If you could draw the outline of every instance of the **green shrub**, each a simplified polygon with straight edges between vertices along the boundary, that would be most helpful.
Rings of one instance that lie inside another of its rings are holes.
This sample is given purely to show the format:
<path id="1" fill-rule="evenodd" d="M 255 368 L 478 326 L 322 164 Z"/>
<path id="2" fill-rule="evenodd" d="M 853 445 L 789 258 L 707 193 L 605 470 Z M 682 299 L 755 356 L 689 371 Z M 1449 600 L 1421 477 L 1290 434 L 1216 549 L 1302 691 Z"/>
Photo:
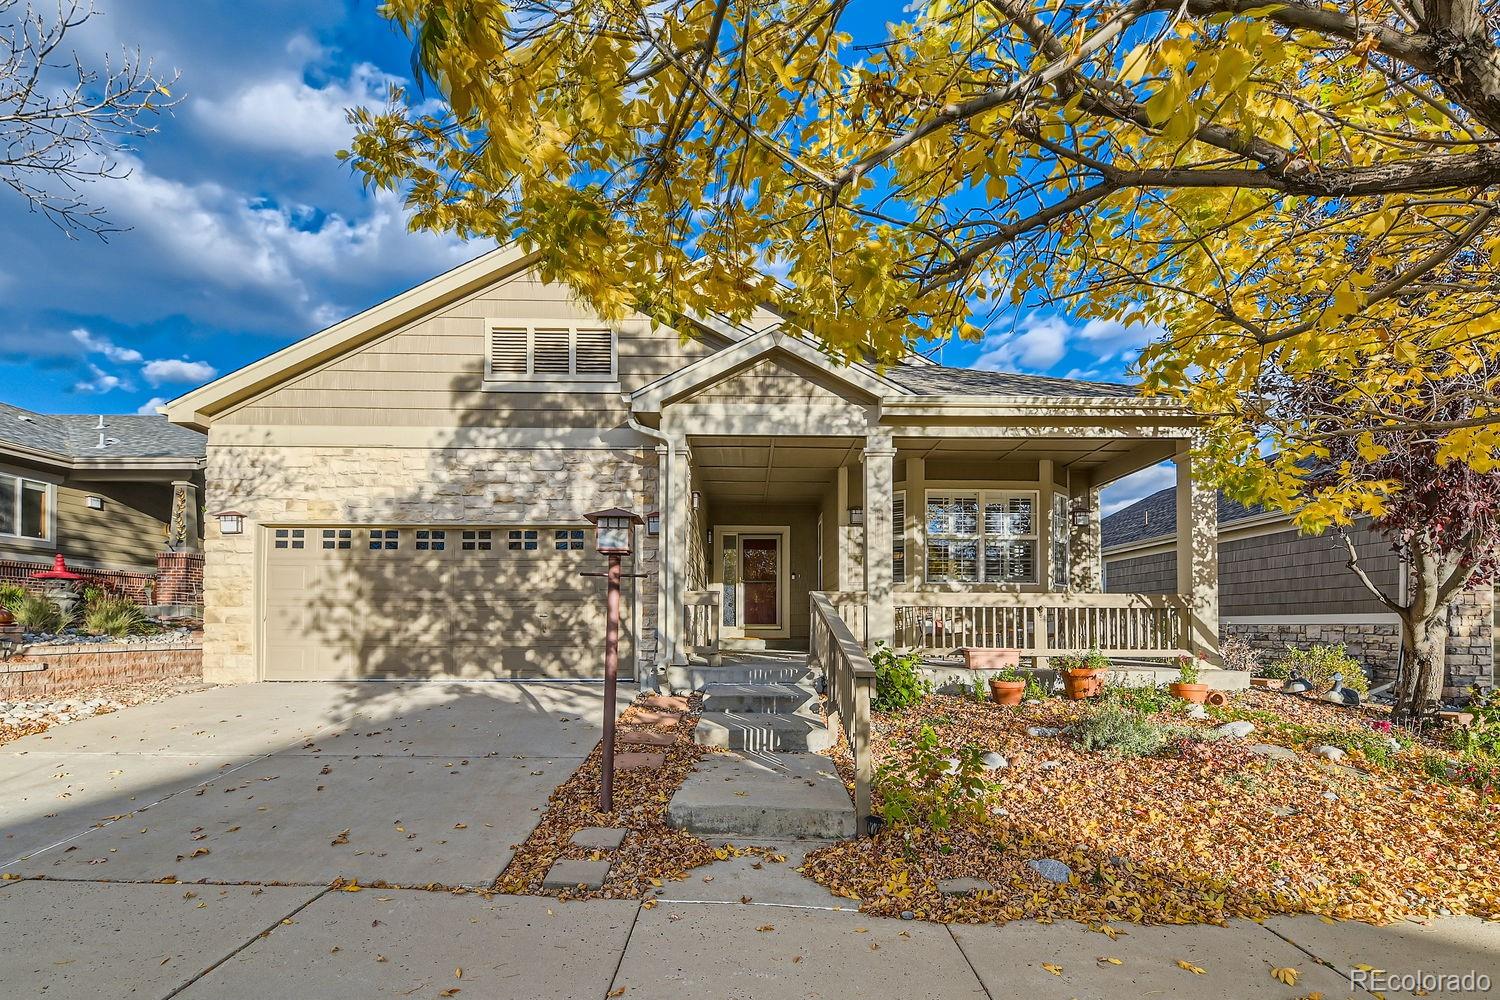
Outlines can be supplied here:
<path id="1" fill-rule="evenodd" d="M 1017 668 L 1008 666 L 999 670 L 993 675 L 991 679 L 1009 682 L 1023 682 L 1028 679 L 1028 675 L 1024 674 Z"/>
<path id="2" fill-rule="evenodd" d="M 1177 683 L 1185 685 L 1194 685 L 1199 682 L 1200 668 L 1198 661 L 1195 657 L 1185 655 L 1178 658 L 1179 673 Z"/>
<path id="3" fill-rule="evenodd" d="M 1072 739 L 1081 749 L 1125 757 L 1153 756 L 1177 747 L 1194 736 L 1194 731 L 1185 727 L 1157 722 L 1116 702 L 1107 701 L 1073 728 Z"/>
<path id="4" fill-rule="evenodd" d="M 1286 663 L 1279 659 L 1268 663 L 1260 663 L 1254 672 L 1254 676 L 1277 679 L 1287 679 L 1290 675 L 1290 671 Z"/>
<path id="5" fill-rule="evenodd" d="M 5 582 L 0 584 L 0 607 L 12 612 L 26 596 L 28 592 L 24 587 L 18 584 Z"/>
<path id="6" fill-rule="evenodd" d="M 44 595 L 27 592 L 11 610 L 17 622 L 26 632 L 55 634 L 61 631 L 70 621 L 62 612 L 59 606 Z"/>
<path id="7" fill-rule="evenodd" d="M 931 692 L 932 684 L 921 675 L 920 668 L 922 660 L 920 654 L 913 652 L 899 654 L 881 642 L 871 656 L 871 660 L 876 670 L 876 686 L 873 708 L 879 711 L 899 711 L 915 705 Z"/>
<path id="8" fill-rule="evenodd" d="M 1051 658 L 1051 665 L 1059 672 L 1075 669 L 1082 669 L 1109 670 L 1111 665 L 1109 659 L 1096 649 L 1086 653 L 1074 654 L 1066 654 Z"/>
<path id="9" fill-rule="evenodd" d="M 1105 700 L 1127 710 L 1149 715 L 1160 712 L 1173 706 L 1175 701 L 1165 689 L 1153 685 L 1131 686 L 1118 685 L 1106 688 Z"/>
<path id="10" fill-rule="evenodd" d="M 1385 767 L 1393 765 L 1397 756 L 1413 744 L 1412 738 L 1403 730 L 1393 728 L 1388 731 L 1377 731 L 1371 728 L 1358 727 L 1308 731 L 1303 737 L 1304 744 L 1308 746 L 1331 745 L 1346 751 L 1359 753 L 1372 763 Z M 1394 737 L 1400 745 L 1400 749 L 1394 751 L 1387 742 Z"/>
<path id="11" fill-rule="evenodd" d="M 1052 692 L 1049 686 L 1045 686 L 1037 673 L 1032 673 L 1026 677 L 1026 687 L 1023 694 L 1023 700 L 1044 700 L 1052 696 Z"/>
<path id="12" fill-rule="evenodd" d="M 986 801 L 994 786 L 982 760 L 983 750 L 972 746 L 951 752 L 944 750 L 933 727 L 924 725 L 914 740 L 893 754 L 877 768 L 874 786 L 882 805 L 882 816 L 892 824 L 920 824 L 933 829 L 944 830 L 956 824 L 972 824 L 986 819 Z"/>
<path id="13" fill-rule="evenodd" d="M 148 619 L 139 607 L 127 598 L 120 597 L 98 596 L 85 607 L 82 621 L 84 630 L 94 635 L 107 635 L 118 638 L 141 634 L 148 630 Z"/>
<path id="14" fill-rule="evenodd" d="M 1274 663 L 1285 674 L 1269 674 L 1265 676 L 1289 676 L 1294 669 L 1313 684 L 1313 690 L 1321 692 L 1331 688 L 1333 675 L 1340 672 L 1343 676 L 1343 685 L 1363 695 L 1369 695 L 1368 679 L 1359 663 L 1348 655 L 1344 644 L 1316 644 L 1304 649 L 1298 648 L 1290 649 Z"/>
<path id="15" fill-rule="evenodd" d="M 1467 709 L 1474 714 L 1474 722 L 1468 727 L 1454 727 L 1450 737 L 1450 746 L 1469 757 L 1485 757 L 1500 758 L 1500 689 L 1493 689 L 1486 696 L 1473 698 Z"/>

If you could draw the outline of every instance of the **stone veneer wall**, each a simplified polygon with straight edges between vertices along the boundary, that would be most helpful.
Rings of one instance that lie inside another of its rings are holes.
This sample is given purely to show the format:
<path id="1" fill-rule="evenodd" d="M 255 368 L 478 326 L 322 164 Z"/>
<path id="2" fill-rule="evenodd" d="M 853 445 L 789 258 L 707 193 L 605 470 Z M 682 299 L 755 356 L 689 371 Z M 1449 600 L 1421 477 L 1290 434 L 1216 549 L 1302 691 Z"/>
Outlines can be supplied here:
<path id="1" fill-rule="evenodd" d="M 197 643 L 170 645 L 89 643 L 85 644 L 28 647 L 19 655 L 0 665 L 0 700 L 30 700 L 62 696 L 97 687 L 161 680 L 198 680 L 202 674 L 202 649 Z"/>
<path id="2" fill-rule="evenodd" d="M 264 524 L 330 523 L 453 524 L 544 524 L 575 521 L 585 512 L 619 505 L 642 512 L 658 509 L 654 447 L 611 449 L 547 449 L 433 448 L 215 445 L 211 434 L 206 474 L 208 511 L 235 509 L 247 514 L 244 534 L 224 537 L 214 523 L 206 534 L 204 668 L 204 679 L 214 682 L 244 682 L 257 680 L 255 660 L 256 540 Z M 641 534 L 642 553 L 637 595 L 641 625 L 638 647 L 644 663 L 655 662 L 656 541 Z"/>
<path id="3" fill-rule="evenodd" d="M 1276 656 L 1290 647 L 1343 643 L 1352 657 L 1363 664 L 1377 686 L 1394 680 L 1401 649 L 1399 625 L 1393 622 L 1300 622 L 1294 620 L 1280 623 L 1255 623 L 1225 622 L 1221 627 L 1221 639 L 1233 636 L 1245 639 L 1265 660 Z M 1448 625 L 1446 696 L 1456 697 L 1467 693 L 1475 684 L 1485 688 L 1495 685 L 1493 622 L 1493 590 L 1485 588 L 1464 593 L 1455 602 Z"/>

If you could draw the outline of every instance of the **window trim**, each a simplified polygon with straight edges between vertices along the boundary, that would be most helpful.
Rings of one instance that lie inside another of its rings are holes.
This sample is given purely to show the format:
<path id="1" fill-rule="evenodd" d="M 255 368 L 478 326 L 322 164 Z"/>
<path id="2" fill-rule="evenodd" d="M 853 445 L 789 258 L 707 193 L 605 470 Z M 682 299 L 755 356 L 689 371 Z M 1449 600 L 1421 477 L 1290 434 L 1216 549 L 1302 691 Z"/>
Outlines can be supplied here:
<path id="1" fill-rule="evenodd" d="M 967 587 L 1012 587 L 1021 588 L 1042 586 L 1041 569 L 1043 539 L 1040 535 L 1041 489 L 1004 488 L 1000 489 L 929 489 L 923 493 L 923 523 L 927 540 L 924 573 L 926 582 Z M 991 580 L 986 577 L 987 548 L 992 539 L 1003 541 L 1029 541 L 1033 544 L 1031 577 L 1025 580 Z M 931 561 L 935 538 L 973 539 L 976 544 L 975 578 L 970 581 L 933 573 Z M 986 508 L 988 504 L 1014 497 L 1029 497 L 1032 502 L 1031 529 L 1028 533 L 995 535 L 987 531 Z M 973 535 L 931 531 L 931 504 L 933 499 L 974 500 L 976 505 L 976 529 Z"/>
<path id="2" fill-rule="evenodd" d="M 891 495 L 892 499 L 893 524 L 892 537 L 892 583 L 905 585 L 908 577 L 907 563 L 906 514 L 906 490 L 894 490 Z"/>
<path id="3" fill-rule="evenodd" d="M 15 533 L 0 531 L 0 537 L 9 545 L 40 547 L 50 547 L 55 545 L 58 501 L 57 484 L 25 474 L 0 469 L 0 478 L 14 481 L 16 490 L 14 503 Z M 44 534 L 40 537 L 21 534 L 21 503 L 26 484 L 42 487 L 46 505 L 43 528 Z"/>
<path id="4" fill-rule="evenodd" d="M 487 318 L 485 327 L 484 360 L 484 389 L 521 392 L 577 391 L 581 388 L 588 391 L 619 392 L 619 330 L 616 324 L 574 322 L 540 319 Z M 569 373 L 536 372 L 535 341 L 537 329 L 567 329 L 569 337 Z M 495 339 L 500 330 L 526 329 L 527 344 L 526 349 L 527 372 L 523 374 L 494 371 Z M 577 346 L 579 331 L 608 331 L 610 347 L 610 367 L 608 373 L 577 373 Z"/>

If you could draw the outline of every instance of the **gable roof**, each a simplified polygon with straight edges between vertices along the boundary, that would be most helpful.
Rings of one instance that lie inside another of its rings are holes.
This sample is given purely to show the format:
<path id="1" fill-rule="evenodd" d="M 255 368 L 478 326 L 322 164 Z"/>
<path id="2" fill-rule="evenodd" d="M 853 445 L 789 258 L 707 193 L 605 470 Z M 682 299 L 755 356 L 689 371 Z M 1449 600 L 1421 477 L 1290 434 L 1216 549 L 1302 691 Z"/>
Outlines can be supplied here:
<path id="1" fill-rule="evenodd" d="M 1015 373 L 949 367 L 935 364 L 923 365 L 902 364 L 885 369 L 886 377 L 918 395 L 1004 395 L 1011 396 L 1120 398 L 1140 395 L 1138 388 L 1125 384 L 1076 380 Z"/>
<path id="2" fill-rule="evenodd" d="M 206 436 L 196 431 L 170 423 L 165 417 L 152 415 L 43 414 L 0 402 L 0 451 L 41 459 L 64 460 L 64 464 L 82 461 L 92 464 L 143 459 L 176 459 L 188 464 L 202 462 L 206 452 Z"/>
<path id="3" fill-rule="evenodd" d="M 1169 487 L 1150 495 L 1104 518 L 1101 522 L 1102 548 L 1106 550 L 1176 534 L 1176 487 Z M 1260 505 L 1247 506 L 1228 498 L 1220 490 L 1217 494 L 1218 523 L 1221 527 L 1250 519 L 1275 516 L 1275 512 L 1268 511 Z"/>

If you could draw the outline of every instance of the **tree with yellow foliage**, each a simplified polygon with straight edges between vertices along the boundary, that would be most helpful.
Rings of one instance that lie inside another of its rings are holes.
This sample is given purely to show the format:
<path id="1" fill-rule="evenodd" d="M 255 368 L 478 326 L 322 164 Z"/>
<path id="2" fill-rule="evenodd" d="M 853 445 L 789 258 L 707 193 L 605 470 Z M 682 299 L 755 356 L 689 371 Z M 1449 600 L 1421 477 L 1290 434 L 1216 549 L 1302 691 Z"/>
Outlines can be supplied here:
<path id="1" fill-rule="evenodd" d="M 357 109 L 350 160 L 370 185 L 407 190 L 413 226 L 512 241 L 540 252 L 544 277 L 565 281 L 607 315 L 635 308 L 662 319 L 709 309 L 740 317 L 769 298 L 840 358 L 870 351 L 887 360 L 922 338 L 981 336 L 968 317 L 999 295 L 1013 307 L 1059 306 L 1077 317 L 1158 323 L 1166 332 L 1137 362 L 1148 391 L 1182 396 L 1211 420 L 1214 471 L 1237 498 L 1291 511 L 1311 530 L 1384 513 L 1392 484 L 1357 474 L 1312 484 L 1305 477 L 1344 438 L 1370 451 L 1373 431 L 1432 440 L 1436 459 L 1487 474 L 1500 466 L 1494 407 L 1497 375 L 1483 363 L 1500 345 L 1496 182 L 1500 182 L 1500 51 L 1492 26 L 1495 0 L 1374 0 L 1326 5 L 1302 0 L 918 0 L 887 24 L 881 8 L 848 0 L 387 0 L 383 12 L 413 37 L 415 64 L 443 95 L 441 113 L 400 92 L 385 109 Z M 1340 420 L 1284 421 L 1276 389 L 1313 373 L 1336 391 Z M 1421 417 L 1434 379 L 1463 393 L 1462 416 Z"/>

